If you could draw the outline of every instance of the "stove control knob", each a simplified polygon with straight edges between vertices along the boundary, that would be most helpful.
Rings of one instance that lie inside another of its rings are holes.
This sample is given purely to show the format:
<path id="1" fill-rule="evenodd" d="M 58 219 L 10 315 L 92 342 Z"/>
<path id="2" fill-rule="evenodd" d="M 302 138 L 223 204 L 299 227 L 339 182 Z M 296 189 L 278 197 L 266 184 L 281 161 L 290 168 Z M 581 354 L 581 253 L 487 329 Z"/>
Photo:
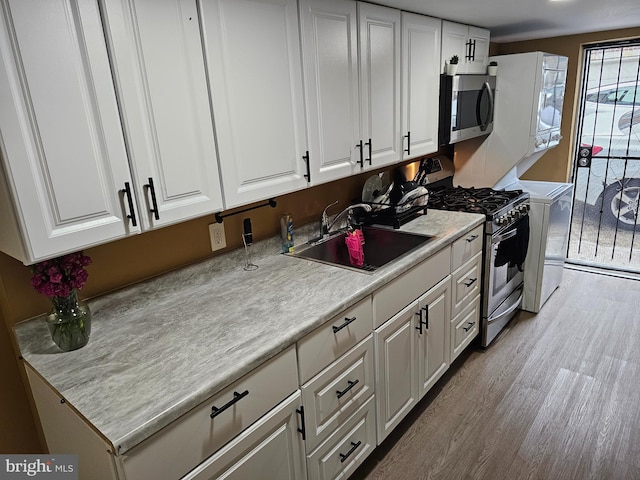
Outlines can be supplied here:
<path id="1" fill-rule="evenodd" d="M 501 226 L 505 224 L 506 223 L 506 219 L 504 215 L 502 215 L 496 219 L 496 224 L 499 226 Z"/>

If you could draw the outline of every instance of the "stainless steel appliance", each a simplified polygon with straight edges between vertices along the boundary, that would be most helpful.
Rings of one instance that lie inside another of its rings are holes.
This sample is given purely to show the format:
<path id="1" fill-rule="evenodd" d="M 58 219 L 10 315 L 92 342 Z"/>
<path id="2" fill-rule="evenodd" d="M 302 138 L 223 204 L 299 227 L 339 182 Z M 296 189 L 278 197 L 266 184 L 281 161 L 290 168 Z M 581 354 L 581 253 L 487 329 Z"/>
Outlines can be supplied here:
<path id="1" fill-rule="evenodd" d="M 445 145 L 480 136 L 487 135 L 493 131 L 494 103 L 496 84 L 496 76 L 471 74 L 450 76 L 441 74 L 439 113 L 440 117 L 439 136 L 439 145 Z"/>
<path id="2" fill-rule="evenodd" d="M 520 309 L 523 300 L 524 266 L 529 240 L 529 194 L 520 190 L 510 190 L 502 191 L 489 188 L 452 187 L 453 164 L 447 159 L 431 159 L 427 161 L 423 160 L 424 168 L 429 170 L 427 177 L 434 176 L 432 171 L 448 172 L 443 179 L 428 185 L 429 193 L 428 208 L 479 213 L 486 215 L 485 228 L 483 282 L 482 286 L 483 296 L 481 328 L 481 345 L 486 348 Z"/>
<path id="3" fill-rule="evenodd" d="M 567 183 L 532 181 L 525 181 L 521 180 L 507 187 L 521 189 L 530 194 L 530 222 L 531 226 L 530 243 L 525 264 L 524 292 L 522 309 L 528 311 L 537 313 L 555 290 L 561 283 L 568 246 L 573 196 L 573 184 Z"/>

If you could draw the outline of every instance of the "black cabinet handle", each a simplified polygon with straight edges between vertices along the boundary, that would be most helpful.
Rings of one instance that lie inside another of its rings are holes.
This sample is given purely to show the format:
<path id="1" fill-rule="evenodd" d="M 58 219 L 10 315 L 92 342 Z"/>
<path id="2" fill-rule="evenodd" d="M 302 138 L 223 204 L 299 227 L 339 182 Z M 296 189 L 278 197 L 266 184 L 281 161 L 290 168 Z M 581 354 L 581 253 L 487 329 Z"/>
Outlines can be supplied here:
<path id="1" fill-rule="evenodd" d="M 303 159 L 306 163 L 306 172 L 307 172 L 304 176 L 308 183 L 309 181 L 310 183 L 310 168 L 309 151 L 307 150 L 305 154 L 305 155 L 302 156 Z"/>
<path id="2" fill-rule="evenodd" d="M 152 207 L 149 211 L 155 214 L 154 215 L 155 220 L 159 220 L 159 212 L 158 210 L 155 189 L 152 177 L 148 177 L 148 183 L 144 185 L 149 191 L 151 195 Z"/>
<path id="3" fill-rule="evenodd" d="M 472 235 L 466 239 L 467 242 L 471 242 L 480 236 L 478 235 Z"/>
<path id="4" fill-rule="evenodd" d="M 470 61 L 473 60 L 472 53 L 472 41 L 470 38 L 465 44 L 466 48 L 466 52 L 465 59 Z"/>
<path id="5" fill-rule="evenodd" d="M 340 462 L 343 463 L 362 443 L 361 441 L 356 442 L 358 443 L 351 442 L 351 447 L 349 451 L 345 454 L 340 453 Z"/>
<path id="6" fill-rule="evenodd" d="M 372 165 L 372 143 L 371 138 L 369 138 L 368 142 L 365 143 L 366 146 L 368 146 L 368 158 L 364 160 L 370 164 L 368 165 Z"/>
<path id="7" fill-rule="evenodd" d="M 129 182 L 125 182 L 123 189 L 119 191 L 123 193 L 127 200 L 130 214 L 126 214 L 126 218 L 131 219 L 132 226 L 136 227 L 137 223 L 135 214 L 134 209 L 132 195 L 130 186 Z"/>
<path id="8" fill-rule="evenodd" d="M 410 155 L 410 131 L 408 131 L 407 135 L 404 135 L 403 138 L 407 138 L 407 148 L 403 150 L 408 154 L 406 155 Z"/>
<path id="9" fill-rule="evenodd" d="M 463 284 L 467 287 L 469 287 L 474 284 L 477 280 L 477 278 L 472 278 L 474 279 L 469 279 L 469 282 Z"/>
<path id="10" fill-rule="evenodd" d="M 336 333 L 346 327 L 357 319 L 355 316 L 350 318 L 345 318 L 345 322 L 342 324 L 338 326 L 332 326 L 333 333 Z"/>
<path id="11" fill-rule="evenodd" d="M 363 146 L 363 142 L 361 139 L 358 145 L 357 143 L 355 146 L 355 148 L 359 148 L 359 155 L 360 159 L 356 162 L 361 166 L 361 169 L 364 165 L 364 157 Z"/>
<path id="12" fill-rule="evenodd" d="M 302 441 L 306 440 L 306 431 L 304 413 L 304 406 L 301 405 L 299 409 L 296 409 L 296 413 L 298 413 L 301 417 L 301 428 L 297 428 L 297 430 L 302 436 Z"/>
<path id="13" fill-rule="evenodd" d="M 221 407 L 219 408 L 212 406 L 212 411 L 210 415 L 212 419 L 236 403 L 241 399 L 249 395 L 249 391 L 247 390 L 243 391 L 245 392 L 239 393 L 235 391 L 233 392 L 234 398 Z"/>
<path id="14" fill-rule="evenodd" d="M 472 53 L 471 60 L 474 61 L 475 61 L 476 46 L 476 42 L 475 38 L 472 42 Z"/>
<path id="15" fill-rule="evenodd" d="M 356 385 L 360 382 L 357 378 L 356 380 L 352 381 L 348 381 L 348 385 L 344 390 L 340 391 L 336 391 L 337 398 L 339 399 L 343 396 Z"/>
<path id="16" fill-rule="evenodd" d="M 467 332 L 471 329 L 472 329 L 475 324 L 475 322 L 471 322 L 465 327 L 463 327 L 463 329 L 466 333 Z"/>
<path id="17" fill-rule="evenodd" d="M 428 306 L 421 308 L 418 312 L 414 313 L 419 316 L 419 322 L 417 327 L 415 328 L 420 331 L 419 332 L 421 335 L 423 332 L 423 325 L 428 331 L 429 325 L 428 327 L 429 321 L 429 313 Z M 423 310 L 425 313 L 425 318 L 423 318 Z"/>

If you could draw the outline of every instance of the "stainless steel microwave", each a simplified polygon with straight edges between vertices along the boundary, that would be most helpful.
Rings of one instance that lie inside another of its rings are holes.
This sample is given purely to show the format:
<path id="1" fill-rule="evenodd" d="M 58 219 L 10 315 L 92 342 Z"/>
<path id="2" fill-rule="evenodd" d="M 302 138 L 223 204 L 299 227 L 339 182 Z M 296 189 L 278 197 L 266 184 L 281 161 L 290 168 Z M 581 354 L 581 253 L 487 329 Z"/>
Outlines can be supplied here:
<path id="1" fill-rule="evenodd" d="M 474 74 L 451 76 L 441 74 L 440 83 L 440 98 L 439 145 L 446 145 L 491 133 L 493 127 L 494 105 L 496 82 L 496 76 Z"/>

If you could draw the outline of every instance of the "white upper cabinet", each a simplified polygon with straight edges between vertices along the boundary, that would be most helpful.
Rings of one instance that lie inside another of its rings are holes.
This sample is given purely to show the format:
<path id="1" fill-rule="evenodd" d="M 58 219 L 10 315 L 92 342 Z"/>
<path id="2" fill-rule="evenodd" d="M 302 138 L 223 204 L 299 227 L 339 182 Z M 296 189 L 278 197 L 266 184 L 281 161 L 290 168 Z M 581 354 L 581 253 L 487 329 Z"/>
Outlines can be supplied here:
<path id="1" fill-rule="evenodd" d="M 297 2 L 293 0 L 201 0 L 200 5 L 206 59 L 224 190 L 225 206 L 229 208 L 307 187 L 305 154 L 308 149 L 305 129 L 304 102 Z"/>
<path id="2" fill-rule="evenodd" d="M 316 184 L 348 176 L 361 169 L 358 163 L 361 151 L 360 142 L 358 58 L 357 51 L 357 13 L 356 2 L 337 0 L 300 0 L 303 58 L 311 171 L 311 183 Z"/>
<path id="3" fill-rule="evenodd" d="M 401 159 L 400 98 L 401 20 L 401 14 L 399 10 L 366 3 L 358 2 L 359 35 L 360 94 L 361 104 L 361 132 L 363 143 L 364 168 L 376 168 L 397 162 Z"/>
<path id="4" fill-rule="evenodd" d="M 425 16 L 402 12 L 402 112 L 403 158 L 406 159 L 438 151 L 439 82 L 439 68 L 441 28 L 441 20 Z"/>
<path id="5" fill-rule="evenodd" d="M 445 74 L 445 66 L 454 54 L 459 57 L 458 69 L 456 73 L 461 74 L 484 74 L 488 63 L 490 35 L 490 31 L 485 29 L 456 23 L 447 21 L 442 21 L 442 49 L 440 71 Z"/>
<path id="6" fill-rule="evenodd" d="M 213 125 L 210 111 L 199 24 L 195 0 L 100 0 L 105 19 L 106 33 L 111 46 L 113 66 L 138 200 L 143 229 L 165 225 L 222 210 L 222 198 L 216 153 Z"/>
<path id="7" fill-rule="evenodd" d="M 0 131 L 1 135 L 0 154 L 3 160 L 0 191 L 0 249 L 27 264 L 115 239 L 139 231 L 138 223 L 127 217 L 136 213 L 136 200 L 132 193 L 124 194 L 125 185 L 133 189 L 98 5 L 93 0 L 0 0 Z"/>

